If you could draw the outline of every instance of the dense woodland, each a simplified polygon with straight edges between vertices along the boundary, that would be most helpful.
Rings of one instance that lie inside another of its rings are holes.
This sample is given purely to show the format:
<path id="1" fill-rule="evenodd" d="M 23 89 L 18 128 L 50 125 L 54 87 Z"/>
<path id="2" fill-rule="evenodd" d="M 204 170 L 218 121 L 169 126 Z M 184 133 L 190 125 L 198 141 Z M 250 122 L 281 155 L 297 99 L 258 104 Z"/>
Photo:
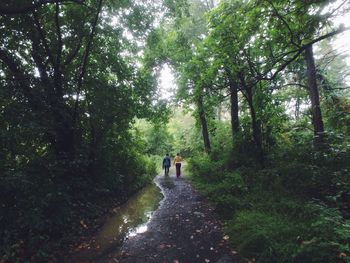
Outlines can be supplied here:
<path id="1" fill-rule="evenodd" d="M 62 0 L 12 0 L 0 6 L 0 241 L 0 256 L 3 260 L 24 262 L 59 261 L 61 250 L 65 251 L 86 229 L 85 223 L 99 216 L 110 205 L 121 202 L 150 182 L 156 174 L 160 156 L 167 152 L 180 152 L 188 162 L 186 172 L 197 189 L 207 196 L 225 222 L 227 232 L 233 245 L 243 257 L 260 262 L 350 262 L 350 69 L 345 56 L 334 48 L 333 40 L 350 28 L 332 23 L 334 19 L 350 10 L 350 1 L 248 0 L 166 0 L 162 1 Z M 158 78 L 165 64 L 172 69 L 178 87 L 173 98 L 161 99 Z"/>

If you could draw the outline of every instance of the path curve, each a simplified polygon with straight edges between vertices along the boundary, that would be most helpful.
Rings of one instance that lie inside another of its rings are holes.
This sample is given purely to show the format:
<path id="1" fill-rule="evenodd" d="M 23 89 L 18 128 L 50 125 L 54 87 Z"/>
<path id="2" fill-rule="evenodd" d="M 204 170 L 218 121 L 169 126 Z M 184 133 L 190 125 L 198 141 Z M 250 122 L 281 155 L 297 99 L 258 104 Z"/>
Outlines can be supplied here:
<path id="1" fill-rule="evenodd" d="M 120 251 L 115 255 L 109 255 L 108 259 L 98 261 L 102 262 L 139 263 L 200 263 L 228 263 L 243 262 L 236 253 L 228 244 L 227 238 L 221 231 L 222 226 L 211 208 L 208 204 L 192 187 L 187 180 L 182 178 L 158 176 L 155 179 L 156 184 L 160 187 L 165 197 L 162 201 L 159 208 L 155 211 L 151 220 L 148 225 L 147 231 L 130 238 L 125 241 Z"/>

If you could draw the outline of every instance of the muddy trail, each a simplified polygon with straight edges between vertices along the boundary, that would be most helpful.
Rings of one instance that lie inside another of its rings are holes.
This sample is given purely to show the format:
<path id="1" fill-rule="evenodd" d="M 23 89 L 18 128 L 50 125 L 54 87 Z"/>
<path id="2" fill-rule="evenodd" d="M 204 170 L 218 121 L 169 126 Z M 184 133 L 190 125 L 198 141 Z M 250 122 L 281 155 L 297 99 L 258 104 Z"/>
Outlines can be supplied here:
<path id="1" fill-rule="evenodd" d="M 173 175 L 167 177 L 163 176 L 159 176 L 155 178 L 155 184 L 160 188 L 164 198 L 160 202 L 158 208 L 153 206 L 154 212 L 148 212 L 149 220 L 139 225 L 126 232 L 122 238 L 114 238 L 112 242 L 105 239 L 99 242 L 109 243 L 107 248 L 105 243 L 101 253 L 101 244 L 97 241 L 95 244 L 95 249 L 89 249 L 84 255 L 69 261 L 74 262 L 111 262 L 134 263 L 160 262 L 161 263 L 190 263 L 203 262 L 224 263 L 243 262 L 235 251 L 228 245 L 228 236 L 225 236 L 222 231 L 222 225 L 206 200 L 195 191 L 187 180 L 182 177 L 177 178 Z M 116 229 L 108 232 L 113 234 L 113 231 L 119 232 L 125 226 L 107 226 L 107 228 Z M 143 199 L 144 195 L 138 198 Z M 124 222 L 128 223 L 125 217 Z M 102 232 L 106 231 L 106 226 Z"/>

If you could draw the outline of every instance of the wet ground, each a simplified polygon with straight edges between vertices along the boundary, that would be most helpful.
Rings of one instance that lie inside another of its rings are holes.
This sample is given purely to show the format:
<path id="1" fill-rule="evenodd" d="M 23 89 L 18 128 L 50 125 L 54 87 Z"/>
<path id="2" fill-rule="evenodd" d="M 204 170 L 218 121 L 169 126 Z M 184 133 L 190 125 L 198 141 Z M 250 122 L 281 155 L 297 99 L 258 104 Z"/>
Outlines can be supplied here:
<path id="1" fill-rule="evenodd" d="M 223 234 L 222 227 L 213 210 L 203 198 L 197 193 L 193 189 L 186 179 L 172 175 L 168 177 L 158 176 L 154 182 L 159 186 L 164 197 L 159 205 L 160 190 L 153 187 L 137 195 L 126 207 L 132 207 L 129 214 L 129 218 L 124 214 L 117 211 L 116 216 L 109 219 L 96 240 L 97 249 L 90 250 L 85 259 L 81 257 L 75 262 L 105 262 L 138 263 L 191 263 L 202 262 L 207 263 L 212 262 L 216 263 L 243 262 L 232 248 L 228 244 L 229 237 Z M 138 212 L 140 202 L 149 208 L 142 212 Z M 124 222 L 135 221 L 126 228 L 122 223 L 124 217 Z M 120 229 L 124 229 L 123 235 L 119 235 Z M 144 218 L 139 222 L 134 218 Z"/>
<path id="2" fill-rule="evenodd" d="M 129 238 L 125 241 L 119 253 L 109 255 L 109 257 L 98 262 L 114 262 L 133 263 L 156 262 L 183 263 L 208 262 L 226 263 L 231 262 L 241 262 L 237 254 L 228 244 L 228 237 L 223 234 L 221 230 L 221 225 L 212 210 L 212 209 L 202 197 L 196 193 L 188 182 L 182 178 L 171 177 L 157 177 L 156 181 L 161 187 L 165 198 L 162 202 L 158 210 L 154 212 L 145 232 Z"/>

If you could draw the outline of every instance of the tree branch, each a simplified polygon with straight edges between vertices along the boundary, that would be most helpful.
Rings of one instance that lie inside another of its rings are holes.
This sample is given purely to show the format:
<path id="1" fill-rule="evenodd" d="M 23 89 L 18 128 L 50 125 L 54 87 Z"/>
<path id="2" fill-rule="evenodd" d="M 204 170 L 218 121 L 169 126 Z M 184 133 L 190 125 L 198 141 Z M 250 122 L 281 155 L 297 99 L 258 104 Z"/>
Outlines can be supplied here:
<path id="1" fill-rule="evenodd" d="M 75 48 L 76 49 L 74 49 L 68 54 L 66 59 L 64 63 L 64 65 L 67 65 L 71 63 L 76 56 L 77 56 L 80 49 L 82 45 L 82 43 L 83 37 L 79 37 L 78 35 L 78 42 Z"/>
<path id="2" fill-rule="evenodd" d="M 46 85 L 46 86 L 50 86 L 49 83 L 50 82 L 47 73 L 47 66 L 44 60 L 40 54 L 41 50 L 39 37 L 38 35 L 39 33 L 38 32 L 33 30 L 34 32 L 30 35 L 30 39 L 32 43 L 32 56 L 40 75 L 40 77 Z"/>
<path id="3" fill-rule="evenodd" d="M 14 15 L 23 14 L 31 12 L 44 5 L 48 4 L 52 4 L 57 2 L 56 0 L 42 0 L 38 1 L 31 1 L 25 4 L 19 4 L 14 1 L 10 1 L 9 3 L 2 3 L 0 6 L 0 15 Z M 78 4 L 83 4 L 85 0 L 59 0 L 58 2 L 63 3 L 70 2 Z"/>
<path id="4" fill-rule="evenodd" d="M 331 17 L 340 9 L 347 3 L 348 3 L 348 0 L 344 0 L 343 2 L 339 4 L 339 6 L 335 8 L 327 14 L 326 15 L 327 18 L 330 18 Z"/>
<path id="5" fill-rule="evenodd" d="M 87 69 L 89 56 L 92 46 L 93 38 L 95 34 L 97 24 L 100 12 L 101 12 L 103 0 L 99 0 L 96 13 L 94 20 L 92 24 L 92 28 L 90 33 L 85 51 L 83 56 L 83 60 L 78 75 L 77 87 L 77 91 L 74 110 L 73 122 L 75 123 L 76 121 L 77 116 L 78 112 L 79 98 L 83 83 L 83 80 Z"/>
<path id="6" fill-rule="evenodd" d="M 281 87 L 284 88 L 282 87 L 294 86 L 298 86 L 303 88 L 308 89 L 308 86 L 305 85 L 300 83 L 289 83 L 285 84 Z"/>
<path id="7" fill-rule="evenodd" d="M 53 67 L 55 66 L 55 62 L 51 51 L 49 46 L 45 35 L 40 23 L 40 21 L 37 15 L 37 12 L 35 11 L 32 12 L 33 16 L 36 27 L 36 28 L 38 31 L 42 42 L 47 55 L 48 55 L 50 61 Z"/>
<path id="8" fill-rule="evenodd" d="M 300 46 L 296 43 L 295 43 L 294 39 L 294 35 L 292 30 L 291 29 L 289 25 L 282 15 L 280 15 L 278 11 L 272 2 L 273 1 L 268 0 L 268 2 L 272 7 L 276 16 L 279 18 L 286 27 L 289 32 L 290 36 L 290 40 L 293 45 L 297 47 L 298 47 Z"/>
<path id="9" fill-rule="evenodd" d="M 299 49 L 288 52 L 284 54 L 290 54 L 295 53 L 291 58 L 286 60 L 283 64 L 281 64 L 271 76 L 272 77 L 267 77 L 267 74 L 273 69 L 270 69 L 264 73 L 259 76 L 254 84 L 254 85 L 260 81 L 263 80 L 272 80 L 291 63 L 298 58 L 300 54 L 306 50 L 307 48 L 320 41 L 336 35 L 350 29 L 350 27 L 346 27 L 342 26 L 340 28 L 334 31 L 319 37 L 300 47 Z M 276 64 L 281 61 L 275 61 L 275 66 Z M 284 57 L 280 56 L 278 56 L 282 58 Z"/>
<path id="10" fill-rule="evenodd" d="M 56 61 L 54 69 L 55 86 L 57 95 L 58 97 L 62 97 L 63 96 L 62 85 L 61 61 L 62 57 L 62 47 L 63 49 L 61 30 L 60 28 L 59 17 L 60 8 L 58 0 L 56 0 L 55 11 L 55 22 L 57 38 L 57 52 Z"/>
<path id="11" fill-rule="evenodd" d="M 23 90 L 24 95 L 25 95 L 35 110 L 38 106 L 38 104 L 34 97 L 32 93 L 30 82 L 31 78 L 30 76 L 26 75 L 25 71 L 22 68 L 22 66 L 19 61 L 5 50 L 1 48 L 0 49 L 0 59 L 8 68 L 12 73 L 15 79 Z"/>

